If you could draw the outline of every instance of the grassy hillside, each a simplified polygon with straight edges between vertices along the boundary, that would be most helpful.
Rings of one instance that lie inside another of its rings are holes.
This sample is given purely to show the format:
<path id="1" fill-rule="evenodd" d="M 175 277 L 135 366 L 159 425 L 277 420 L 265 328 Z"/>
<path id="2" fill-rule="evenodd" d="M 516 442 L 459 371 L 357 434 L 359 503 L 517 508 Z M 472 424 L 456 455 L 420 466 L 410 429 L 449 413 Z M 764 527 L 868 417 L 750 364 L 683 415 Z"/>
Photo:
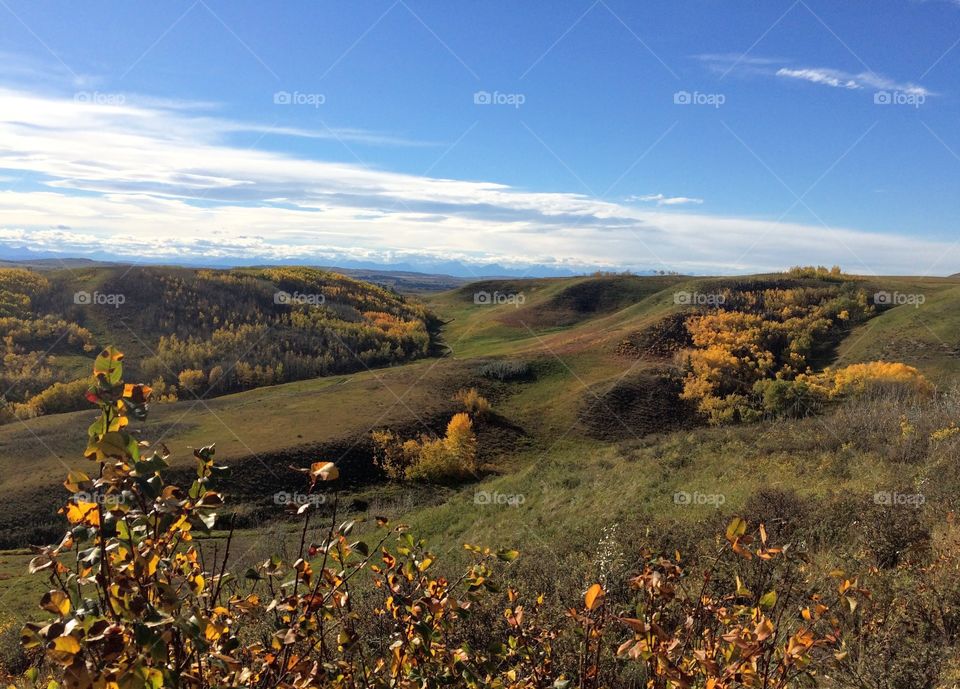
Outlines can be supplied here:
<path id="1" fill-rule="evenodd" d="M 883 308 L 878 317 L 856 329 L 839 347 L 839 363 L 851 363 L 880 359 L 903 361 L 918 368 L 932 379 L 947 385 L 960 379 L 960 278 L 900 279 L 872 281 L 877 290 L 921 298 L 908 303 Z"/>
<path id="2" fill-rule="evenodd" d="M 489 281 L 426 297 L 427 306 L 444 324 L 438 339 L 446 356 L 375 370 L 266 387 L 223 396 L 196 406 L 191 402 L 154 405 L 143 436 L 162 440 L 173 452 L 175 473 L 190 465 L 190 448 L 217 441 L 218 454 L 233 470 L 221 483 L 244 528 L 238 535 L 240 564 L 254 564 L 299 535 L 273 502 L 274 492 L 297 486 L 298 475 L 288 468 L 326 459 L 340 463 L 345 480 L 342 499 L 346 515 L 400 518 L 430 540 L 452 569 L 462 560 L 462 542 L 521 548 L 524 554 L 511 568 L 513 583 L 527 590 L 546 590 L 558 612 L 573 604 L 596 574 L 603 542 L 615 541 L 614 569 L 626 576 L 640 551 L 699 553 L 711 549 L 715 533 L 735 514 L 766 522 L 772 534 L 799 544 L 806 557 L 824 568 L 875 568 L 870 578 L 881 602 L 889 589 L 923 585 L 907 567 L 952 550 L 950 513 L 960 507 L 960 446 L 949 428 L 960 419 L 960 400 L 949 395 L 921 403 L 897 396 L 837 402 L 816 415 L 710 428 L 690 409 L 679 409 L 674 371 L 677 352 L 691 345 L 682 324 L 699 310 L 687 294 L 748 294 L 773 284 L 790 289 L 833 289 L 834 282 L 807 277 L 704 278 L 607 276 L 586 278 Z M 960 310 L 960 279 L 853 279 L 851 289 L 871 296 L 864 322 L 830 331 L 815 356 L 815 365 L 835 367 L 884 358 L 916 366 L 946 391 L 958 380 L 955 321 Z M 7 546 L 21 545 L 56 529 L 55 507 L 64 501 L 58 485 L 67 467 L 78 467 L 89 413 L 79 411 L 0 427 L 0 480 L 6 496 L 0 523 L 26 525 L 7 533 Z M 453 393 L 474 386 L 493 402 L 493 416 L 477 425 L 482 464 L 474 479 L 453 483 L 386 482 L 371 468 L 370 430 L 387 427 L 406 437 L 439 433 L 457 408 Z M 18 574 L 28 555 L 14 549 L 0 556 L 0 593 L 19 615 L 19 601 L 34 583 Z M 922 507 L 889 509 L 877 501 L 876 494 L 923 495 Z M 873 304 L 875 293 L 924 294 L 923 304 Z M 942 655 L 926 661 L 942 680 L 951 671 L 948 644 Z M 13 471 L 27 462 L 34 469 L 26 476 Z"/>
<path id="3" fill-rule="evenodd" d="M 675 388 L 666 393 L 661 371 L 672 366 L 676 319 L 693 311 L 675 295 L 713 293 L 725 287 L 746 288 L 727 279 L 616 276 L 483 282 L 426 298 L 428 306 L 445 323 L 438 341 L 447 356 L 417 363 L 264 387 L 201 402 L 187 395 L 174 404 L 155 404 L 144 435 L 162 439 L 179 456 L 189 457 L 188 449 L 216 439 L 226 461 L 249 461 L 271 452 L 278 457 L 331 443 L 365 442 L 370 428 L 392 426 L 436 428 L 457 407 L 450 397 L 460 388 L 475 386 L 493 399 L 498 413 L 535 441 L 589 440 L 628 441 L 671 430 L 682 411 L 675 401 Z M 954 380 L 957 353 L 947 346 L 918 348 L 916 342 L 928 342 L 939 332 L 957 342 L 949 324 L 960 310 L 960 281 L 898 281 L 897 290 L 924 290 L 929 299 L 920 307 L 879 308 L 875 316 L 852 329 L 835 348 L 832 365 L 884 358 L 912 363 L 945 385 Z M 58 482 L 63 465 L 76 462 L 90 413 L 81 411 L 0 426 L 0 461 L 10 466 L 29 461 L 36 469 L 27 479 L 9 477 L 10 489 L 40 490 Z M 134 334 L 161 316 L 129 314 L 100 322 L 101 332 L 115 335 L 120 348 L 128 347 L 129 376 L 150 380 L 155 359 Z M 484 366 L 495 361 L 517 362 L 529 367 L 530 373 L 519 380 L 503 382 L 481 375 Z M 522 303 L 475 303 L 474 295 L 481 292 L 522 295 Z M 523 454 L 506 449 L 497 456 L 498 465 L 524 465 Z M 165 276 L 164 280 L 190 278 L 202 286 L 209 279 L 191 271 Z M 77 376 L 89 369 L 89 354 L 71 357 Z M 262 287 L 260 273 L 240 272 L 239 280 Z M 871 292 L 879 287 L 867 280 L 863 288 Z M 397 309 L 413 308 L 394 297 Z M 93 329 L 96 318 L 80 319 Z M 385 293 L 372 287 L 370 294 L 379 298 Z M 111 276 L 93 275 L 106 283 Z"/>
<path id="4" fill-rule="evenodd" d="M 20 418 L 68 410 L 77 387 L 51 388 L 86 375 L 86 358 L 102 343 L 114 343 L 129 353 L 135 377 L 157 383 L 157 395 L 178 395 L 183 398 L 208 397 L 256 387 L 366 369 L 423 357 L 429 352 L 431 318 L 424 308 L 387 289 L 332 273 L 302 268 L 284 268 L 219 271 L 152 267 L 121 266 L 82 268 L 41 273 L 19 270 L 0 270 L 0 314 L 5 332 L 5 353 L 0 379 L 6 397 Z"/>

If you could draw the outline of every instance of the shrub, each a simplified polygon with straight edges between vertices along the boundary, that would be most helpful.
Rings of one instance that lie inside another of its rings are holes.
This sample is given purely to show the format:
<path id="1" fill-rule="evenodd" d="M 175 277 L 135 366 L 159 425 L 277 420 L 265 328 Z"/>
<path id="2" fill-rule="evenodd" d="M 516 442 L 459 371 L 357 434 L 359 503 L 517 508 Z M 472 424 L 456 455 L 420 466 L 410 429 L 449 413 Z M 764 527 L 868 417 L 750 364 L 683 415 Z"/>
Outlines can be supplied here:
<path id="1" fill-rule="evenodd" d="M 454 396 L 454 401 L 460 402 L 468 413 L 475 418 L 485 418 L 491 411 L 491 403 L 474 388 L 467 389 L 458 391 Z"/>
<path id="2" fill-rule="evenodd" d="M 26 404 L 32 408 L 32 415 L 36 416 L 74 411 L 84 408 L 83 394 L 89 385 L 88 380 L 81 379 L 66 383 L 55 383 L 30 399 Z"/>
<path id="3" fill-rule="evenodd" d="M 203 392 L 208 378 L 204 371 L 197 369 L 186 369 L 181 371 L 178 377 L 178 383 L 181 388 L 193 394 L 198 394 Z"/>
<path id="4" fill-rule="evenodd" d="M 498 360 L 487 363 L 480 367 L 479 374 L 484 377 L 504 382 L 524 379 L 530 376 L 531 372 L 531 367 L 527 362 L 511 360 Z"/>
<path id="5" fill-rule="evenodd" d="M 871 362 L 813 374 L 811 365 L 825 358 L 843 331 L 874 313 L 863 290 L 844 280 L 838 269 L 822 268 L 795 268 L 790 275 L 828 281 L 826 287 L 781 286 L 758 289 L 725 290 L 717 311 L 688 317 L 686 324 L 693 346 L 685 354 L 686 373 L 682 398 L 697 402 L 699 411 L 715 423 L 755 420 L 762 413 L 775 416 L 800 416 L 819 410 L 825 400 L 864 392 L 867 388 L 897 386 L 918 395 L 930 395 L 934 388 L 915 368 L 901 363 Z"/>
<path id="6" fill-rule="evenodd" d="M 811 378 L 828 388 L 829 394 L 833 397 L 863 393 L 876 388 L 899 388 L 908 393 L 929 397 L 934 391 L 932 384 L 914 367 L 901 363 L 878 361 L 851 365 L 835 371 L 828 370 Z"/>
<path id="7" fill-rule="evenodd" d="M 444 441 L 445 449 L 452 457 L 460 475 L 475 474 L 477 467 L 477 439 L 473 427 L 473 423 L 470 417 L 464 413 L 459 413 L 453 416 L 447 427 Z"/>
<path id="8" fill-rule="evenodd" d="M 394 433 L 388 430 L 381 430 L 370 433 L 374 449 L 374 463 L 390 478 L 394 480 L 401 480 L 405 478 L 408 470 L 417 460 L 419 455 L 420 445 L 416 440 L 401 442 Z"/>
<path id="9" fill-rule="evenodd" d="M 824 404 L 825 398 L 820 389 L 801 380 L 792 380 L 777 379 L 758 381 L 754 386 L 754 391 L 762 400 L 762 408 L 767 415 L 775 417 L 803 417 L 819 412 Z"/>
<path id="10" fill-rule="evenodd" d="M 30 658 L 20 642 L 19 625 L 12 621 L 2 621 L 0 625 L 0 674 L 5 674 L 9 676 L 18 675 L 28 669 L 30 662 Z"/>
<path id="11" fill-rule="evenodd" d="M 177 402 L 177 390 L 176 386 L 168 385 L 162 377 L 157 377 L 150 385 L 152 391 L 152 399 L 159 402 Z"/>
<path id="12" fill-rule="evenodd" d="M 430 481 L 437 481 L 466 478 L 477 473 L 477 440 L 470 415 L 460 412 L 450 419 L 444 438 L 431 438 L 427 436 L 403 441 L 390 430 L 375 431 L 370 434 L 374 447 L 374 462 L 389 477 L 396 480 L 408 479 Z"/>
<path id="13" fill-rule="evenodd" d="M 799 278 L 812 278 L 824 280 L 839 280 L 845 277 L 840 266 L 835 265 L 828 269 L 824 266 L 796 266 L 791 268 L 787 273 L 789 276 Z"/>

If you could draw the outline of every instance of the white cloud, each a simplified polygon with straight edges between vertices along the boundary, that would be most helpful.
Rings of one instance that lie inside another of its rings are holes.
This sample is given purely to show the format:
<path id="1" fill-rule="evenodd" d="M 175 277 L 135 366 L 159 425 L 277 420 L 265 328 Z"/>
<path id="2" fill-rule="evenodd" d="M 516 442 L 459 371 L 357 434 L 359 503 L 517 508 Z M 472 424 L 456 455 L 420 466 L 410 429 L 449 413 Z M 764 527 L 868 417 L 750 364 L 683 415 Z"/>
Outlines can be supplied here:
<path id="1" fill-rule="evenodd" d="M 775 75 L 779 77 L 803 80 L 832 87 L 854 90 L 869 88 L 877 90 L 899 91 L 907 94 L 926 97 L 934 94 L 925 88 L 910 82 L 898 82 L 878 74 L 870 72 L 864 72 L 853 74 L 838 70 L 827 68 L 802 68 L 798 69 L 780 68 Z"/>
<path id="2" fill-rule="evenodd" d="M 794 69 L 782 68 L 777 71 L 777 76 L 804 80 L 839 88 L 856 89 L 863 88 L 858 82 L 847 75 L 843 75 L 835 70 L 819 69 Z"/>
<path id="3" fill-rule="evenodd" d="M 874 72 L 867 72 L 852 73 L 839 69 L 815 66 L 791 66 L 792 60 L 782 58 L 758 56 L 747 54 L 724 53 L 720 54 L 700 54 L 693 57 L 701 62 L 712 72 L 725 76 L 732 72 L 740 74 L 767 76 L 806 81 L 839 89 L 856 90 L 868 89 L 898 91 L 911 95 L 928 97 L 936 95 L 925 87 L 911 82 L 902 82 Z"/>
<path id="4" fill-rule="evenodd" d="M 636 196 L 628 197 L 627 201 L 654 202 L 659 206 L 668 205 L 666 206 L 692 204 L 699 205 L 703 203 L 703 199 L 679 196 L 673 197 L 668 197 L 661 193 L 648 195 Z"/>
<path id="5" fill-rule="evenodd" d="M 203 112 L 130 103 L 106 105 L 0 89 L 0 174 L 28 173 L 29 183 L 0 192 L 0 246 L 80 255 L 103 251 L 155 260 L 230 258 L 242 263 L 272 259 L 334 264 L 338 257 L 390 262 L 405 256 L 429 256 L 444 260 L 495 261 L 511 265 L 542 264 L 669 268 L 693 272 L 736 272 L 777 269 L 797 263 L 841 263 L 853 271 L 885 273 L 922 272 L 951 248 L 942 242 L 853 230 L 644 208 L 600 200 L 582 194 L 526 191 L 491 181 L 469 181 L 397 173 L 266 150 L 251 150 L 230 142 L 232 133 L 256 129 L 255 125 L 214 118 Z M 656 194 L 647 199 L 659 206 L 682 205 L 700 200 Z"/>

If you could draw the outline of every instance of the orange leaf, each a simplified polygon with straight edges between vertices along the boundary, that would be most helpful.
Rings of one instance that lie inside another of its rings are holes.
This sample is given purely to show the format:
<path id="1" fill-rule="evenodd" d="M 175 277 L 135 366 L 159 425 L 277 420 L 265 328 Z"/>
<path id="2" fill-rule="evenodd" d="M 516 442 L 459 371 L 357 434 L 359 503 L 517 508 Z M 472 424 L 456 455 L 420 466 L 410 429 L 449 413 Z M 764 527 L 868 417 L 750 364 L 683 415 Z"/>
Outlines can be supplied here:
<path id="1" fill-rule="evenodd" d="M 603 589 L 600 584 L 594 583 L 587 591 L 585 595 L 585 606 L 588 610 L 592 610 L 598 602 L 598 599 L 602 600 L 604 593 Z"/>

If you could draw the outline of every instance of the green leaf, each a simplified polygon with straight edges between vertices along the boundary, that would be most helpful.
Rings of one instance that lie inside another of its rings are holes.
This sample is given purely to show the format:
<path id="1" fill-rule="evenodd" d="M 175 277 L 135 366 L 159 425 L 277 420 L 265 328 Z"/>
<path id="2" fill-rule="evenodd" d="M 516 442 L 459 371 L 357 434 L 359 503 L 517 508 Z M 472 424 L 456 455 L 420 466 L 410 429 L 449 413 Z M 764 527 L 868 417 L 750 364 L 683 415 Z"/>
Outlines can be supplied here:
<path id="1" fill-rule="evenodd" d="M 141 476 L 148 476 L 160 471 L 169 467 L 168 463 L 164 461 L 158 453 L 154 453 L 150 458 L 135 463 L 134 468 L 134 473 Z"/>
<path id="2" fill-rule="evenodd" d="M 117 385 L 122 379 L 122 366 L 121 361 L 124 355 L 112 346 L 109 346 L 100 352 L 95 361 L 94 366 L 94 375 L 98 377 L 103 376 L 106 381 L 111 385 Z"/>
<path id="3" fill-rule="evenodd" d="M 760 598 L 759 604 L 761 608 L 770 609 L 776 605 L 778 598 L 777 594 L 775 590 L 771 590 L 765 594 Z"/>
<path id="4" fill-rule="evenodd" d="M 728 525 L 725 536 L 727 541 L 732 542 L 745 534 L 747 526 L 746 522 L 742 518 L 736 517 Z"/>

